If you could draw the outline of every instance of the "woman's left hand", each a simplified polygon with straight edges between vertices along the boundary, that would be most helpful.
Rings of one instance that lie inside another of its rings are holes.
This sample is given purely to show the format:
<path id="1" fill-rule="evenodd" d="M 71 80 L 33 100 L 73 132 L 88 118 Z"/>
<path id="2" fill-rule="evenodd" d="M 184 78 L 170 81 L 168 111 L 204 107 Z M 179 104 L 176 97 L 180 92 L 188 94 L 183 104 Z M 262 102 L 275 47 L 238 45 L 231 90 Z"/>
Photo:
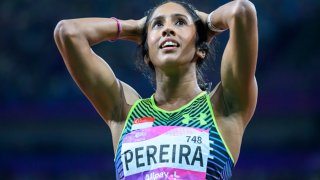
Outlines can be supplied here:
<path id="1" fill-rule="evenodd" d="M 207 19 L 209 14 L 206 13 L 201 11 L 195 10 L 197 11 L 195 11 L 200 18 L 203 23 L 206 27 L 208 26 L 207 23 Z M 212 40 L 213 36 L 214 36 L 218 33 L 213 32 L 208 28 L 207 27 L 208 42 L 210 42 Z"/>
<path id="2" fill-rule="evenodd" d="M 197 10 L 195 11 L 200 18 L 203 23 L 206 24 L 207 24 L 207 20 L 208 14 Z"/>

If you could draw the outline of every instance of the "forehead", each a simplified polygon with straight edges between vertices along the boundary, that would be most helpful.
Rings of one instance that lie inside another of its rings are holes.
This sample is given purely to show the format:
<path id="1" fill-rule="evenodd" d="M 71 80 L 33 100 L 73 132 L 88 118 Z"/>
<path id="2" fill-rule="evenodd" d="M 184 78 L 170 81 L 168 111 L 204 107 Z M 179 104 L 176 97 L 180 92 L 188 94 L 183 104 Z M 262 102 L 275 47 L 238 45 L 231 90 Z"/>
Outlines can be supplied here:
<path id="1" fill-rule="evenodd" d="M 158 7 L 154 12 L 151 18 L 149 19 L 151 20 L 159 16 L 169 16 L 173 14 L 181 14 L 187 16 L 190 20 L 192 19 L 190 15 L 185 8 L 181 5 L 176 3 L 170 2 L 165 4 L 164 4 Z"/>

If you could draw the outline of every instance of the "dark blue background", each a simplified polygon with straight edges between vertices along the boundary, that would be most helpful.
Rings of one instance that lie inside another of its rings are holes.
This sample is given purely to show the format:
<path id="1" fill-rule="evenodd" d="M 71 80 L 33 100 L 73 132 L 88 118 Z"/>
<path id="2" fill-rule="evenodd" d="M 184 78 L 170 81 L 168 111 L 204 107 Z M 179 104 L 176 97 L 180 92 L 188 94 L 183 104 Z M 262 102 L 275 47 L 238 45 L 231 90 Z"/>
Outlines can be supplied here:
<path id="1" fill-rule="evenodd" d="M 30 0 L 2 0 L 0 4 L 0 84 L 0 179 L 114 179 L 113 154 L 110 131 L 106 125 L 72 80 L 53 41 L 53 30 L 59 20 L 64 19 L 86 17 L 109 17 L 114 16 L 121 19 L 137 19 L 142 17 L 145 11 L 152 7 L 159 1 L 143 0 L 130 1 L 90 0 L 80 0 L 62 1 L 46 0 L 37 2 Z M 244 135 L 240 158 L 234 172 L 234 179 L 320 179 L 320 127 L 319 98 L 320 83 L 319 79 L 320 57 L 319 35 L 320 29 L 320 0 L 253 0 L 257 10 L 259 31 L 259 55 L 256 75 L 259 87 L 259 97 L 256 112 Z M 134 67 L 134 56 L 136 45 L 130 42 L 119 41 L 112 43 L 103 43 L 94 47 L 95 51 L 109 63 L 118 78 L 130 84 L 144 97 L 150 96 L 153 90 L 149 82 Z M 219 66 L 221 57 L 228 35 L 226 33 L 218 37 L 217 60 L 207 71 L 207 79 L 215 84 L 219 81 Z M 227 2 L 222 0 L 207 0 L 199 1 L 193 0 L 192 3 L 200 10 L 208 12 Z"/>

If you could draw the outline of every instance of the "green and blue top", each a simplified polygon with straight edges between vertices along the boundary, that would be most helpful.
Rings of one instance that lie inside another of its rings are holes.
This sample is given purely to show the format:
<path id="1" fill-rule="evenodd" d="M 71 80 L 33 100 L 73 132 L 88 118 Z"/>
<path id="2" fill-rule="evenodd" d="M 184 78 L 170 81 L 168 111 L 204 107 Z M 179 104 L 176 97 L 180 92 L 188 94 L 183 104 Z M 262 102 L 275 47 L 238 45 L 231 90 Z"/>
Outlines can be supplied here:
<path id="1" fill-rule="evenodd" d="M 157 107 L 153 95 L 150 98 L 138 100 L 132 107 L 127 117 L 123 131 L 120 137 L 118 146 L 115 157 L 115 164 L 117 179 L 143 179 L 147 180 L 166 179 L 193 179 L 197 180 L 202 179 L 231 179 L 232 171 L 234 164 L 234 160 L 219 131 L 214 115 L 209 96 L 206 92 L 202 92 L 187 104 L 176 110 L 172 111 L 167 111 Z"/>

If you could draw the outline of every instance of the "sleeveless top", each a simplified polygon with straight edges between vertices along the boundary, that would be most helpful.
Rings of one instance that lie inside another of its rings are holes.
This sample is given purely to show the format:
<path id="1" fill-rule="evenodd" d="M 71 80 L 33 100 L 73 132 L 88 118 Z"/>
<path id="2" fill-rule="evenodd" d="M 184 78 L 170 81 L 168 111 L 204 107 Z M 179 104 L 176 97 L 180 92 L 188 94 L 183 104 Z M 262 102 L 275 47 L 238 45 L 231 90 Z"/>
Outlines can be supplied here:
<path id="1" fill-rule="evenodd" d="M 138 180 L 142 179 L 146 180 L 167 179 L 177 180 L 180 179 L 192 179 L 196 180 L 205 179 L 230 179 L 234 165 L 234 160 L 219 131 L 212 108 L 209 95 L 204 91 L 187 104 L 174 111 L 167 111 L 157 107 L 153 95 L 150 98 L 137 100 L 130 110 L 127 117 L 124 128 L 120 137 L 114 161 L 115 165 L 117 179 L 130 179 Z"/>

